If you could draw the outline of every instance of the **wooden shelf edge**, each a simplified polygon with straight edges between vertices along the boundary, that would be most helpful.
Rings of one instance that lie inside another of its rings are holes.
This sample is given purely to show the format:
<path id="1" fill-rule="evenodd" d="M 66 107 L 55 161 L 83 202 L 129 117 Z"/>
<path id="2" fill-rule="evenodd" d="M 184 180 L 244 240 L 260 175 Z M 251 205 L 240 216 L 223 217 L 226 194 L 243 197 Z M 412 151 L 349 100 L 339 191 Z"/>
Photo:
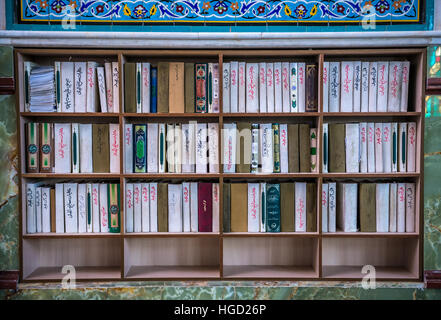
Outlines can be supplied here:
<path id="1" fill-rule="evenodd" d="M 222 234 L 222 237 L 227 238 L 253 237 L 288 237 L 309 238 L 318 238 L 320 233 L 316 232 L 226 232 Z"/>
<path id="2" fill-rule="evenodd" d="M 35 233 L 33 234 L 23 234 L 23 239 L 50 239 L 71 238 L 118 238 L 122 236 L 122 234 L 120 233 Z"/>
<path id="3" fill-rule="evenodd" d="M 218 238 L 222 235 L 220 233 L 200 232 L 184 232 L 180 233 L 176 232 L 159 232 L 131 233 L 127 233 L 127 232 L 123 234 L 124 239 L 125 238 L 162 238 L 160 237 L 167 238 L 175 238 L 192 237 L 199 238 L 197 237 L 203 238 L 207 237 L 214 238 Z"/>
<path id="4" fill-rule="evenodd" d="M 122 176 L 120 174 L 108 173 L 90 173 L 86 174 L 86 173 L 82 174 L 74 173 L 24 173 L 23 175 L 22 173 L 22 178 L 49 178 L 72 179 L 118 179 Z"/>
<path id="5" fill-rule="evenodd" d="M 76 112 L 72 113 L 62 112 L 20 112 L 20 115 L 24 117 L 74 117 L 72 118 L 80 117 L 100 118 L 102 117 L 117 118 L 122 114 L 118 113 L 111 113 L 97 112 L 93 113 L 83 112 Z"/>
<path id="6" fill-rule="evenodd" d="M 388 233 L 378 232 L 338 232 L 332 233 L 334 232 L 324 232 L 326 233 L 321 233 L 322 238 L 412 238 L 421 236 L 417 233 L 408 233 L 386 232 Z"/>
<path id="7" fill-rule="evenodd" d="M 416 178 L 421 176 L 421 173 L 413 172 L 397 172 L 395 173 L 323 173 L 320 175 L 324 178 L 407 178 Z"/>
<path id="8" fill-rule="evenodd" d="M 421 112 L 417 111 L 412 111 L 414 112 L 324 112 L 322 113 L 324 118 L 329 117 L 414 117 L 421 116 Z"/>

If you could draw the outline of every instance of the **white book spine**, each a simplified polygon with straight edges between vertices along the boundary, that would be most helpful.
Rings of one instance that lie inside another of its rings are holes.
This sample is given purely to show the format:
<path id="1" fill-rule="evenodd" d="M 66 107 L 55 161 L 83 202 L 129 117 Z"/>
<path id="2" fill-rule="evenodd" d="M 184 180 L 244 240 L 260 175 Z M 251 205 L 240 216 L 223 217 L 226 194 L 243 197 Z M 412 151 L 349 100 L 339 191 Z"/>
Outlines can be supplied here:
<path id="1" fill-rule="evenodd" d="M 239 112 L 238 111 L 238 84 L 239 80 L 238 75 L 239 69 L 238 62 L 234 61 L 230 63 L 230 94 L 231 92 L 230 99 L 230 112 L 235 113 Z"/>
<path id="2" fill-rule="evenodd" d="M 267 112 L 267 94 L 266 73 L 266 64 L 265 62 L 261 62 L 260 64 L 259 62 L 259 110 L 262 114 L 263 113 Z"/>
<path id="3" fill-rule="evenodd" d="M 175 147 L 174 142 L 175 136 L 174 132 L 175 126 L 174 124 L 166 124 L 166 148 L 164 148 L 164 150 L 166 149 L 166 157 L 167 161 L 166 162 L 167 172 L 172 173 L 174 173 L 175 167 L 175 153 L 174 151 Z"/>
<path id="4" fill-rule="evenodd" d="M 47 233 L 51 232 L 51 205 L 50 207 L 51 201 L 51 195 L 50 193 L 51 189 L 47 187 L 42 187 L 41 200 L 42 222 L 42 231 L 43 233 Z"/>
<path id="5" fill-rule="evenodd" d="M 191 207 L 191 198 L 190 183 L 188 182 L 183 182 L 182 185 L 182 197 L 183 225 L 183 232 L 190 232 L 191 230 L 191 221 L 190 217 Z"/>
<path id="6" fill-rule="evenodd" d="M 380 173 L 384 172 L 383 167 L 383 137 L 383 124 L 381 123 L 375 123 L 375 172 Z"/>
<path id="7" fill-rule="evenodd" d="M 363 173 L 367 173 L 368 171 L 368 145 L 367 124 L 366 122 L 362 122 L 361 124 L 360 122 L 360 133 L 359 137 L 360 141 L 360 172 Z"/>
<path id="8" fill-rule="evenodd" d="M 143 91 L 142 87 L 143 84 L 136 81 L 136 85 L 135 91 L 136 89 L 136 112 L 138 113 L 142 113 L 143 109 L 142 108 L 142 91 Z M 135 68 L 136 66 L 136 79 L 138 79 L 138 76 L 142 81 L 142 63 L 136 63 Z M 140 88 L 137 87 L 141 86 Z"/>
<path id="9" fill-rule="evenodd" d="M 281 173 L 288 173 L 288 129 L 287 124 L 280 124 L 279 130 L 280 134 L 280 165 Z"/>
<path id="10" fill-rule="evenodd" d="M 266 183 L 260 183 L 260 199 L 262 200 L 261 203 L 259 210 L 260 222 L 260 232 L 266 232 Z"/>
<path id="11" fill-rule="evenodd" d="M 230 63 L 223 63 L 223 67 L 222 76 L 223 79 L 222 84 L 222 90 L 223 108 L 223 112 L 226 113 L 230 113 L 231 111 L 230 98 L 231 100 L 230 93 L 230 86 L 231 82 L 230 77 Z"/>
<path id="12" fill-rule="evenodd" d="M 75 109 L 74 100 L 74 62 L 61 62 L 61 112 L 75 112 L 74 107 Z"/>
<path id="13" fill-rule="evenodd" d="M 337 193 L 336 183 L 329 183 L 328 186 L 328 232 L 336 232 L 336 205 L 337 197 L 336 199 Z"/>
<path id="14" fill-rule="evenodd" d="M 196 141 L 195 132 L 195 123 L 190 123 L 188 124 L 182 124 L 182 151 L 183 159 L 182 168 L 182 172 L 187 173 L 195 173 L 195 139 Z"/>
<path id="15" fill-rule="evenodd" d="M 377 100 L 377 112 L 387 112 L 388 96 L 388 80 L 389 62 L 378 62 L 378 77 Z"/>
<path id="16" fill-rule="evenodd" d="M 406 217 L 406 232 L 412 232 L 410 233 L 416 232 L 415 224 L 415 184 L 413 183 L 406 183 L 406 211 L 405 209 Z"/>
<path id="17" fill-rule="evenodd" d="M 397 232 L 397 183 L 391 183 L 390 185 L 389 212 L 389 232 Z"/>
<path id="18" fill-rule="evenodd" d="M 353 91 L 354 63 L 351 61 L 342 61 L 341 64 L 341 97 L 340 112 L 353 112 Z"/>
<path id="19" fill-rule="evenodd" d="M 322 167 L 323 173 L 328 173 L 329 155 L 329 140 L 328 123 L 323 123 L 323 144 L 324 148 L 326 146 L 326 152 L 323 148 L 322 157 Z"/>
<path id="20" fill-rule="evenodd" d="M 296 182 L 295 185 L 295 232 L 306 232 L 306 183 L 304 182 Z"/>
<path id="21" fill-rule="evenodd" d="M 370 63 L 368 62 L 362 62 L 361 71 L 361 104 L 360 111 L 363 112 L 368 112 L 369 110 L 369 79 Z"/>
<path id="22" fill-rule="evenodd" d="M 353 89 L 353 111 L 356 112 L 360 112 L 361 108 L 361 61 L 355 61 L 354 64 L 354 73 L 353 84 L 354 82 Z"/>
<path id="23" fill-rule="evenodd" d="M 80 171 L 80 155 L 79 153 L 80 149 L 79 128 L 79 124 L 77 123 L 72 123 L 71 126 L 72 133 L 71 135 L 71 139 L 72 153 L 71 157 L 72 161 L 72 173 L 79 173 Z"/>
<path id="24" fill-rule="evenodd" d="M 107 61 L 104 65 L 105 73 L 106 95 L 107 108 L 107 112 L 114 112 L 113 97 L 113 76 L 112 63 L 108 62 Z"/>
<path id="25" fill-rule="evenodd" d="M 267 98 L 267 112 L 275 112 L 275 107 L 274 102 L 275 104 L 274 98 L 275 100 L 274 93 L 274 63 L 267 63 L 266 66 L 266 80 L 267 90 L 266 94 Z"/>
<path id="26" fill-rule="evenodd" d="M 54 126 L 55 160 L 55 173 L 71 173 L 71 123 L 55 123 Z"/>
<path id="27" fill-rule="evenodd" d="M 382 139 L 383 137 L 382 146 L 383 168 L 383 172 L 390 173 L 392 170 L 392 132 L 391 123 L 383 123 L 383 130 Z"/>
<path id="28" fill-rule="evenodd" d="M 389 63 L 389 73 L 388 96 L 388 102 L 387 111 L 392 112 L 400 112 L 402 77 L 401 62 L 397 61 L 393 61 Z"/>
<path id="29" fill-rule="evenodd" d="M 393 172 L 397 172 L 398 170 L 398 157 L 399 153 L 398 140 L 399 135 L 398 130 L 398 123 L 394 122 L 395 123 L 391 123 L 391 127 L 392 147 L 392 161 L 391 165 L 392 165 L 391 171 Z"/>
<path id="30" fill-rule="evenodd" d="M 36 209 L 35 198 L 36 188 L 35 184 L 30 183 L 26 183 L 26 206 L 27 204 L 26 210 L 27 232 L 28 234 L 32 233 L 36 233 L 37 229 L 36 224 Z"/>
<path id="31" fill-rule="evenodd" d="M 212 232 L 217 233 L 219 233 L 220 229 L 219 226 L 219 222 L 220 202 L 220 194 L 219 183 L 213 183 L 212 186 Z"/>
<path id="32" fill-rule="evenodd" d="M 182 152 L 181 154 L 182 149 L 181 144 L 182 146 L 182 135 L 181 124 L 179 123 L 180 124 L 175 124 L 175 132 L 174 130 L 175 136 L 174 144 L 175 160 L 175 173 L 181 173 L 182 171 Z"/>
<path id="33" fill-rule="evenodd" d="M 330 63 L 328 62 L 324 62 L 323 67 L 323 81 L 322 79 L 323 85 L 323 112 L 329 112 L 329 80 L 330 80 L 329 76 L 330 68 Z"/>
<path id="34" fill-rule="evenodd" d="M 142 217 L 141 190 L 141 183 L 134 183 L 133 188 L 133 200 L 134 216 L 134 220 L 133 224 L 134 232 L 141 232 L 142 230 Z"/>
<path id="35" fill-rule="evenodd" d="M 340 68 L 340 62 L 330 62 L 329 89 L 329 112 L 339 112 L 340 110 L 340 81 L 341 77 Z"/>
<path id="36" fill-rule="evenodd" d="M 208 123 L 208 145 L 209 167 L 209 172 L 212 173 L 219 173 L 219 161 L 218 140 L 218 127 L 219 129 L 218 123 Z"/>
<path id="37" fill-rule="evenodd" d="M 406 184 L 404 183 L 398 183 L 397 192 L 397 232 L 401 232 L 402 233 L 406 231 Z"/>
<path id="38" fill-rule="evenodd" d="M 168 222 L 168 232 L 183 232 L 182 217 L 182 198 L 181 200 L 182 192 L 182 185 L 178 184 L 168 184 L 168 215 L 169 213 Z"/>
<path id="39" fill-rule="evenodd" d="M 389 199 L 390 183 L 377 183 L 376 186 L 376 232 L 389 232 Z"/>
<path id="40" fill-rule="evenodd" d="M 236 136 L 237 132 L 235 123 L 225 123 L 223 133 L 224 134 L 223 145 L 223 158 L 224 162 L 223 173 L 235 173 L 236 163 Z"/>
<path id="41" fill-rule="evenodd" d="M 120 107 L 119 88 L 120 84 L 119 77 L 119 63 L 117 62 L 112 62 L 112 87 L 113 95 L 112 93 L 113 99 L 113 112 L 118 113 L 120 112 Z"/>
<path id="42" fill-rule="evenodd" d="M 372 173 L 376 172 L 375 161 L 375 123 L 369 122 L 371 123 L 367 123 L 367 148 L 368 156 L 367 154 L 368 168 L 368 173 Z"/>
<path id="43" fill-rule="evenodd" d="M 162 124 L 159 124 L 158 147 L 158 169 L 159 173 L 165 173 L 166 169 L 166 162 L 165 160 L 167 155 L 166 152 L 166 129 L 165 131 L 166 126 L 164 123 L 160 123 Z"/>
<path id="44" fill-rule="evenodd" d="M 196 173 L 207 173 L 207 166 L 208 162 L 207 151 L 207 124 L 205 123 L 197 123 L 196 128 Z"/>
<path id="45" fill-rule="evenodd" d="M 133 199 L 133 195 L 134 189 L 133 184 L 129 183 L 127 183 L 125 187 L 125 218 L 126 232 L 130 233 L 134 232 L 134 214 Z"/>
<path id="46" fill-rule="evenodd" d="M 238 67 L 238 112 L 241 113 L 245 113 L 246 111 L 246 63 L 244 62 L 239 62 Z"/>
<path id="47" fill-rule="evenodd" d="M 55 61 L 54 64 L 55 82 L 56 106 L 56 111 L 58 112 L 62 112 L 61 101 L 61 92 L 59 92 L 58 93 L 58 88 L 60 88 L 60 91 L 61 91 L 62 84 L 61 83 L 61 62 L 57 61 Z"/>
<path id="48" fill-rule="evenodd" d="M 65 231 L 64 214 L 64 187 L 63 183 L 58 183 L 56 184 L 55 185 L 55 209 L 56 233 L 64 233 Z"/>
<path id="49" fill-rule="evenodd" d="M 94 233 L 99 233 L 101 229 L 100 224 L 100 191 L 99 184 L 92 184 L 92 229 Z"/>
<path id="50" fill-rule="evenodd" d="M 35 190 L 35 201 L 36 221 L 36 231 L 37 233 L 41 233 L 42 231 L 42 188 L 40 187 L 36 187 Z"/>
<path id="51" fill-rule="evenodd" d="M 150 190 L 150 232 L 158 232 L 157 213 L 157 193 L 158 187 L 157 183 L 151 183 L 149 184 Z"/>
<path id="52" fill-rule="evenodd" d="M 117 123 L 110 123 L 109 126 L 109 143 L 110 149 L 109 147 L 110 155 L 110 172 L 113 173 L 120 173 L 120 137 L 119 124 Z"/>
<path id="53" fill-rule="evenodd" d="M 150 113 L 150 89 L 151 91 L 150 85 L 151 87 L 150 80 L 150 75 L 151 67 L 150 63 L 141 63 L 142 71 L 142 100 L 141 98 L 142 112 L 145 113 Z M 150 138 L 149 141 L 151 141 Z"/>
<path id="54" fill-rule="evenodd" d="M 142 226 L 141 231 L 144 232 L 149 232 L 150 230 L 150 192 L 149 183 L 142 183 L 141 186 L 141 202 Z"/>
<path id="55" fill-rule="evenodd" d="M 291 112 L 298 112 L 298 91 L 297 87 L 298 87 L 297 67 L 297 63 L 290 63 L 290 74 L 289 72 L 290 80 L 290 104 Z"/>
<path id="56" fill-rule="evenodd" d="M 259 97 L 258 84 L 259 68 L 258 63 L 247 63 L 246 66 L 246 113 L 259 113 Z"/>
<path id="57" fill-rule="evenodd" d="M 96 96 L 97 90 L 96 64 L 96 62 L 89 62 L 91 61 L 87 62 L 87 90 L 86 88 L 87 97 L 86 108 L 87 112 L 96 112 L 97 110 L 96 100 L 97 100 Z"/>
<path id="58" fill-rule="evenodd" d="M 86 233 L 87 231 L 87 185 L 83 183 L 79 184 L 78 185 L 78 232 L 81 233 Z"/>
<path id="59" fill-rule="evenodd" d="M 306 70 L 305 63 L 299 63 L 297 64 L 298 68 L 298 74 L 297 72 L 298 80 L 297 84 L 298 104 L 298 112 L 305 112 L 305 90 L 306 74 Z"/>
<path id="60" fill-rule="evenodd" d="M 399 161 L 399 172 L 406 172 L 407 170 L 407 141 L 408 143 L 407 134 L 407 123 L 401 122 L 403 123 L 399 123 L 399 138 L 398 136 L 399 151 L 398 155 Z"/>
<path id="61" fill-rule="evenodd" d="M 190 207 L 190 228 L 191 232 L 198 232 L 198 183 L 196 182 L 191 182 L 190 185 L 190 202 L 191 200 Z"/>
<path id="62" fill-rule="evenodd" d="M 158 153 L 158 133 L 159 127 L 157 123 L 148 123 L 147 126 L 147 137 L 148 141 L 147 150 L 147 172 L 152 173 L 157 173 L 158 171 L 158 158 L 159 160 Z"/>
<path id="63" fill-rule="evenodd" d="M 64 183 L 64 205 L 65 221 L 66 233 L 78 233 L 78 200 L 77 196 L 78 188 L 78 184 L 74 183 Z"/>
<path id="64" fill-rule="evenodd" d="M 346 232 L 357 232 L 357 187 L 357 183 L 342 183 L 338 185 L 338 196 L 340 200 L 341 206 L 337 208 L 337 215 L 338 213 L 337 222 L 338 227 L 341 231 Z"/>
<path id="65" fill-rule="evenodd" d="M 124 165 L 125 173 L 133 173 L 133 125 L 131 124 L 126 123 L 125 125 L 124 123 Z"/>
<path id="66" fill-rule="evenodd" d="M 259 183 L 248 183 L 248 232 L 259 232 L 260 226 L 259 208 L 260 206 L 260 196 Z"/>
<path id="67" fill-rule="evenodd" d="M 274 112 L 278 112 L 279 113 L 283 111 L 283 107 L 282 88 L 282 66 L 281 62 L 275 62 L 274 65 Z"/>
<path id="68" fill-rule="evenodd" d="M 108 112 L 107 103 L 107 96 L 105 78 L 105 72 L 103 67 L 97 67 L 96 69 L 97 77 L 97 81 L 99 96 L 100 100 L 101 112 Z"/>
<path id="69" fill-rule="evenodd" d="M 377 110 L 377 95 L 378 79 L 378 75 L 377 62 L 370 62 L 369 69 L 369 100 L 368 111 L 371 112 L 376 112 Z"/>
<path id="70" fill-rule="evenodd" d="M 328 185 L 327 183 L 323 183 L 322 186 L 322 195 L 321 199 L 322 207 L 322 232 L 328 232 Z"/>
<path id="71" fill-rule="evenodd" d="M 408 110 L 408 93 L 409 83 L 410 67 L 410 63 L 409 61 L 405 61 L 403 62 L 402 63 L 402 78 L 401 94 L 400 111 L 403 112 L 407 112 Z"/>
<path id="72" fill-rule="evenodd" d="M 282 62 L 282 111 L 285 112 L 291 112 L 290 89 L 290 74 L 289 70 L 290 70 L 289 62 Z"/>
<path id="73" fill-rule="evenodd" d="M 99 193 L 100 201 L 99 199 L 100 211 L 100 232 L 105 233 L 109 232 L 109 228 L 108 209 L 107 184 L 105 184 L 101 183 L 100 185 L 99 183 Z"/>
<path id="74" fill-rule="evenodd" d="M 416 170 L 416 143 L 417 139 L 416 132 L 416 123 L 414 122 L 409 122 L 407 125 L 407 138 L 408 136 L 407 143 L 407 172 L 415 172 Z"/>
<path id="75" fill-rule="evenodd" d="M 273 132 L 271 124 L 260 124 L 260 139 L 261 145 L 260 147 L 261 153 L 262 173 L 273 173 L 273 167 L 274 163 L 273 158 Z"/>
<path id="76" fill-rule="evenodd" d="M 86 199 L 87 203 L 86 210 L 87 208 L 86 214 L 87 212 L 86 227 L 86 232 L 91 233 L 93 232 L 93 208 L 92 210 L 93 205 L 92 186 L 92 184 L 88 183 L 86 185 Z"/>
<path id="77" fill-rule="evenodd" d="M 359 173 L 359 162 L 360 158 L 359 145 L 360 147 L 359 140 L 359 131 L 360 131 L 358 123 L 347 123 L 346 126 L 345 148 L 346 150 L 346 172 L 355 173 Z"/>
<path id="78" fill-rule="evenodd" d="M 75 62 L 74 67 L 74 98 L 75 104 L 74 108 L 75 112 L 86 112 L 86 98 L 87 94 L 86 89 L 86 81 L 87 69 L 86 62 Z"/>
<path id="79" fill-rule="evenodd" d="M 93 159 L 92 155 L 93 151 L 92 146 L 92 124 L 79 124 L 80 149 L 80 173 L 93 173 Z"/>

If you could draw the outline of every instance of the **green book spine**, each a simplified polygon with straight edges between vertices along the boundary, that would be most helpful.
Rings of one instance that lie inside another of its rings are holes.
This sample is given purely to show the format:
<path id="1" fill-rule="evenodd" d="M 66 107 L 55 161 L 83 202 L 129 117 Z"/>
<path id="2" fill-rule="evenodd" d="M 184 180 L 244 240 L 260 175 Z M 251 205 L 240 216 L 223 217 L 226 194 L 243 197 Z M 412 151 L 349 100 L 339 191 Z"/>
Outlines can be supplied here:
<path id="1" fill-rule="evenodd" d="M 266 187 L 266 232 L 280 232 L 280 184 L 267 184 Z"/>
<path id="2" fill-rule="evenodd" d="M 26 147 L 27 159 L 27 173 L 34 173 L 39 171 L 39 124 L 31 122 L 26 125 L 27 134 L 26 132 L 27 143 Z"/>
<path id="3" fill-rule="evenodd" d="M 126 113 L 137 113 L 136 92 L 136 63 L 125 63 L 124 66 L 124 109 Z"/>
<path id="4" fill-rule="evenodd" d="M 311 162 L 310 166 L 311 168 L 311 172 L 316 172 L 318 168 L 317 165 L 317 129 L 315 128 L 311 128 L 310 131 L 310 152 Z"/>
<path id="5" fill-rule="evenodd" d="M 194 98 L 195 92 L 195 70 L 194 63 L 185 63 L 184 68 L 184 73 L 185 81 L 184 85 L 185 95 L 185 112 L 188 113 L 194 113 L 195 111 L 195 96 Z"/>
<path id="6" fill-rule="evenodd" d="M 306 188 L 306 231 L 309 232 L 316 232 L 317 230 L 317 188 L 315 183 L 307 183 Z"/>
<path id="7" fill-rule="evenodd" d="M 135 173 L 146 173 L 146 147 L 147 131 L 146 125 L 134 125 L 134 140 L 133 144 L 134 148 L 134 152 L 133 156 L 134 162 Z"/>
<path id="8" fill-rule="evenodd" d="M 159 183 L 158 186 L 158 203 L 157 210 L 158 232 L 168 232 L 168 183 Z"/>
<path id="9" fill-rule="evenodd" d="M 230 184 L 228 183 L 224 183 L 223 186 L 223 232 L 230 232 Z"/>
<path id="10" fill-rule="evenodd" d="M 299 124 L 299 164 L 300 172 L 309 172 L 311 171 L 310 160 L 310 131 L 309 124 Z"/>
<path id="11" fill-rule="evenodd" d="M 360 226 L 360 232 L 376 232 L 376 183 L 360 183 L 359 188 L 359 201 L 358 206 Z"/>
<path id="12" fill-rule="evenodd" d="M 345 172 L 346 170 L 345 165 L 346 161 L 345 150 L 345 124 L 329 123 L 328 129 L 329 137 L 329 161 L 328 172 Z"/>
<path id="13" fill-rule="evenodd" d="M 108 209 L 109 207 L 108 214 L 109 228 L 109 232 L 114 233 L 120 233 L 120 184 L 108 184 Z"/>
<path id="14" fill-rule="evenodd" d="M 297 124 L 289 124 L 288 127 L 288 171 L 291 173 L 299 172 L 300 168 L 299 165 L 299 125 Z"/>
<path id="15" fill-rule="evenodd" d="M 281 232 L 294 232 L 295 230 L 294 224 L 295 216 L 294 218 L 295 212 L 295 192 L 294 183 L 290 182 L 290 183 L 280 183 L 281 193 Z"/>
<path id="16" fill-rule="evenodd" d="M 276 173 L 280 173 L 280 135 L 279 124 L 275 123 L 276 124 L 272 124 L 273 134 L 273 150 L 274 168 L 273 172 Z"/>
<path id="17" fill-rule="evenodd" d="M 110 170 L 110 160 L 109 129 L 109 124 L 101 124 L 93 123 L 92 126 L 93 148 L 93 168 L 94 172 L 99 173 L 108 173 Z"/>

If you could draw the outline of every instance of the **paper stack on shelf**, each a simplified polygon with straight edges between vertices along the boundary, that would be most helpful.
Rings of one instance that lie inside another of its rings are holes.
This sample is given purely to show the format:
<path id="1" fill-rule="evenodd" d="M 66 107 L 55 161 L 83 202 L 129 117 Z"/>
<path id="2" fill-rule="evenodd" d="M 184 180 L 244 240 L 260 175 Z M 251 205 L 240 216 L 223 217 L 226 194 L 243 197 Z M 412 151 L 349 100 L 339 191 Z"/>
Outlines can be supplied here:
<path id="1" fill-rule="evenodd" d="M 55 93 L 54 70 L 54 66 L 41 66 L 33 68 L 30 74 L 29 84 L 30 88 L 30 104 L 29 108 L 31 112 L 52 112 L 56 111 L 55 100 Z"/>

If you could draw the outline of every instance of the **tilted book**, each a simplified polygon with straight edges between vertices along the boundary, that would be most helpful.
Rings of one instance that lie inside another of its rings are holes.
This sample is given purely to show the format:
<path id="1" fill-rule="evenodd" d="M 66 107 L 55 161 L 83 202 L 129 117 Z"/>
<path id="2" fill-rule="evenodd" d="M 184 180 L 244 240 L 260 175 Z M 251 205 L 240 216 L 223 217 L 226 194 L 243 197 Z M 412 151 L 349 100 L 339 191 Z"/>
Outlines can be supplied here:
<path id="1" fill-rule="evenodd" d="M 282 98 L 283 100 L 282 93 L 282 66 L 281 62 L 274 62 L 274 112 L 282 112 L 283 110 L 283 103 Z"/>
<path id="2" fill-rule="evenodd" d="M 244 62 L 239 62 L 238 67 L 238 112 L 243 113 L 247 112 L 246 111 L 246 63 Z"/>
<path id="3" fill-rule="evenodd" d="M 120 171 L 120 137 L 119 124 L 117 123 L 110 123 L 109 126 L 109 134 L 110 154 L 109 158 L 110 164 L 109 163 L 111 173 L 119 173 Z"/>
<path id="4" fill-rule="evenodd" d="M 260 226 L 260 218 L 259 214 L 260 210 L 260 189 L 259 191 L 260 183 L 248 183 L 248 232 L 259 232 Z"/>
<path id="5" fill-rule="evenodd" d="M 263 113 L 267 112 L 267 93 L 266 74 L 267 70 L 266 69 L 266 63 L 264 62 L 260 62 L 259 65 L 259 72 L 258 77 L 259 83 L 258 87 L 259 97 L 259 112 Z"/>
<path id="6" fill-rule="evenodd" d="M 168 184 L 168 211 L 169 215 L 168 220 L 168 232 L 183 232 L 182 223 L 182 184 Z"/>
<path id="7" fill-rule="evenodd" d="M 88 61 L 87 64 L 87 81 L 86 96 L 87 94 L 86 101 L 86 111 L 89 112 L 97 112 L 98 110 L 98 100 L 99 98 L 97 90 L 97 83 L 96 70 L 97 64 L 96 62 Z"/>
<path id="8" fill-rule="evenodd" d="M 75 112 L 74 97 L 74 62 L 61 62 L 61 112 Z"/>
<path id="9" fill-rule="evenodd" d="M 377 112 L 387 112 L 388 96 L 389 68 L 389 62 L 385 61 L 381 62 L 377 63 L 378 68 L 377 101 Z"/>
<path id="10" fill-rule="evenodd" d="M 93 173 L 93 145 L 92 124 L 79 124 L 79 128 L 80 150 L 80 173 Z"/>
<path id="11" fill-rule="evenodd" d="M 125 186 L 125 219 L 126 233 L 130 233 L 134 232 L 134 204 L 133 199 L 134 185 L 130 183 L 131 184 L 127 183 Z"/>
<path id="12" fill-rule="evenodd" d="M 246 113 L 255 113 L 259 112 L 259 101 L 258 80 L 259 70 L 258 63 L 247 63 L 246 68 Z"/>
<path id="13" fill-rule="evenodd" d="M 230 75 L 230 63 L 223 63 L 222 78 L 222 92 L 223 112 L 225 113 L 229 113 L 231 112 L 230 97 L 230 82 L 231 84 Z"/>
<path id="14" fill-rule="evenodd" d="M 55 168 L 54 173 L 71 173 L 71 123 L 54 123 L 55 157 Z"/>
<path id="15" fill-rule="evenodd" d="M 87 69 L 86 62 L 75 62 L 74 65 L 74 112 L 86 112 L 86 95 L 87 97 L 86 87 L 87 81 L 86 83 Z"/>
<path id="16" fill-rule="evenodd" d="M 106 85 L 105 72 L 104 67 L 98 67 L 96 68 L 97 76 L 97 82 L 99 97 L 101 112 L 105 112 L 103 113 L 109 112 L 108 107 L 107 96 Z"/>
<path id="17" fill-rule="evenodd" d="M 79 129 L 79 124 L 77 123 L 72 123 L 71 126 L 72 133 L 71 135 L 72 143 L 71 141 L 72 151 L 71 157 L 72 159 L 72 173 L 79 173 L 80 169 L 80 153 L 79 155 L 80 150 Z"/>

